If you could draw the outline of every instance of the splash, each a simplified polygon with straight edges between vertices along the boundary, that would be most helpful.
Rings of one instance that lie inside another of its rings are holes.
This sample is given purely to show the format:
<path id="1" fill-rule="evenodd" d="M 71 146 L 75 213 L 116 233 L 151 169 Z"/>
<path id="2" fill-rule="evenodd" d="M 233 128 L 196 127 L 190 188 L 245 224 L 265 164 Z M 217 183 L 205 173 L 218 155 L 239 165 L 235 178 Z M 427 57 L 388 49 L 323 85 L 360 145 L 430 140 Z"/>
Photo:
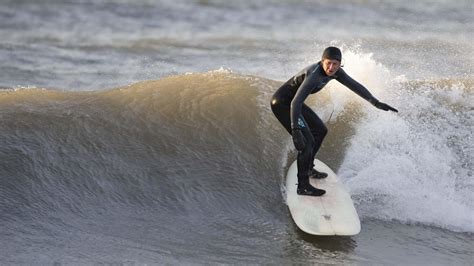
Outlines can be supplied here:
<path id="1" fill-rule="evenodd" d="M 392 104 L 400 110 L 399 114 L 383 112 L 375 109 L 370 105 L 363 105 L 364 117 L 357 126 L 340 169 L 339 174 L 349 186 L 361 215 L 365 217 L 433 225 L 457 231 L 474 232 L 474 203 L 474 183 L 472 179 L 472 159 L 473 150 L 471 137 L 473 129 L 471 104 L 474 100 L 471 81 L 429 81 L 407 82 L 401 77 L 390 78 L 390 73 L 382 67 L 383 79 L 373 79 L 374 67 L 378 68 L 369 55 L 359 55 L 348 52 L 347 68 L 354 66 L 361 71 L 352 75 L 370 88 L 375 87 L 374 95 L 382 101 Z M 353 64 L 351 58 L 361 61 L 360 65 Z"/>

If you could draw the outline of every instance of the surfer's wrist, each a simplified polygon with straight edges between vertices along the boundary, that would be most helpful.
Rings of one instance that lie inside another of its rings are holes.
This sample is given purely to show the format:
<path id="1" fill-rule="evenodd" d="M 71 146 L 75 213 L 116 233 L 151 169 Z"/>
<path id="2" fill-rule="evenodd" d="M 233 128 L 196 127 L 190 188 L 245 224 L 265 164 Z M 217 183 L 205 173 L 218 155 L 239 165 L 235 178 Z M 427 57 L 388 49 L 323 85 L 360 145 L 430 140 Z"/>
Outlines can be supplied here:
<path id="1" fill-rule="evenodd" d="M 369 99 L 369 101 L 372 105 L 377 106 L 377 104 L 380 102 L 375 98 L 371 98 L 373 99 Z"/>

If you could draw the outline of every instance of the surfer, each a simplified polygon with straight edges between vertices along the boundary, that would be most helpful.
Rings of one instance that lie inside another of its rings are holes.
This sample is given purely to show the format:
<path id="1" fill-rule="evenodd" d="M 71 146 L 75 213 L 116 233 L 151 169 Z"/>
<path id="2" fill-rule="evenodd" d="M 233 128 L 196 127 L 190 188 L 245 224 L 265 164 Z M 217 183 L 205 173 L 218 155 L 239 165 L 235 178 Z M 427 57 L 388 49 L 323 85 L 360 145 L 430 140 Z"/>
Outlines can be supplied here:
<path id="1" fill-rule="evenodd" d="M 341 67 L 342 52 L 336 47 L 327 47 L 324 51 L 320 61 L 305 68 L 292 77 L 279 88 L 274 94 L 271 100 L 271 107 L 274 114 L 280 122 L 292 136 L 295 147 L 298 151 L 297 162 L 298 176 L 298 181 L 297 194 L 301 195 L 318 196 L 325 194 L 324 190 L 316 188 L 310 185 L 309 178 L 315 178 L 319 179 L 327 177 L 327 174 L 319 172 L 315 169 L 313 164 L 315 156 L 319 149 L 323 140 L 327 133 L 327 129 L 322 120 L 304 102 L 309 95 L 318 92 L 331 80 L 335 79 L 369 102 L 377 108 L 382 110 L 398 112 L 395 108 L 377 100 L 365 87 L 350 77 Z"/>

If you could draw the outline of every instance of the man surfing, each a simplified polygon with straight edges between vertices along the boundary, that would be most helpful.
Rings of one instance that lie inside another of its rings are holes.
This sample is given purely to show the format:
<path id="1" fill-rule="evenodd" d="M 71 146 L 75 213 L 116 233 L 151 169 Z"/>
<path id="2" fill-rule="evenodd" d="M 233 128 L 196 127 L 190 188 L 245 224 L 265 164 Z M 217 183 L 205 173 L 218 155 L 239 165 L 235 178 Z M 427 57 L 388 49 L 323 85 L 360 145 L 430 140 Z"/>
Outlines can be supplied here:
<path id="1" fill-rule="evenodd" d="M 327 133 L 327 129 L 322 120 L 304 102 L 308 96 L 321 90 L 327 83 L 333 79 L 338 81 L 379 109 L 386 111 L 398 112 L 398 110 L 386 104 L 379 101 L 362 85 L 350 77 L 341 67 L 342 54 L 339 48 L 335 47 L 327 47 L 324 51 L 320 61 L 305 68 L 292 77 L 277 90 L 274 94 L 271 101 L 271 107 L 274 114 L 280 122 L 292 136 L 295 147 L 298 151 L 297 162 L 298 175 L 297 173 L 298 183 L 297 194 L 301 195 L 316 196 L 321 196 L 325 194 L 325 190 L 319 189 L 312 186 L 309 181 L 310 177 L 319 179 L 327 177 L 327 173 L 320 173 L 315 169 L 313 164 L 315 156 L 319 149 L 323 140 Z"/>

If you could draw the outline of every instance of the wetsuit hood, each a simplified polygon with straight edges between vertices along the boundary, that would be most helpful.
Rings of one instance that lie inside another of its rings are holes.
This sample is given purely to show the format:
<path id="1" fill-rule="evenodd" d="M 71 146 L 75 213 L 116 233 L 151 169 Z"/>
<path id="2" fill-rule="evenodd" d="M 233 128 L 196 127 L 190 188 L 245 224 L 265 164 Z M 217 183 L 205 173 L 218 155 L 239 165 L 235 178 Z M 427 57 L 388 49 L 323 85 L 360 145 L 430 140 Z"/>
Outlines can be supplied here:
<path id="1" fill-rule="evenodd" d="M 327 59 L 337 60 L 337 61 L 341 62 L 342 58 L 342 54 L 339 48 L 335 47 L 327 47 L 324 51 L 322 55 L 322 60 Z"/>

